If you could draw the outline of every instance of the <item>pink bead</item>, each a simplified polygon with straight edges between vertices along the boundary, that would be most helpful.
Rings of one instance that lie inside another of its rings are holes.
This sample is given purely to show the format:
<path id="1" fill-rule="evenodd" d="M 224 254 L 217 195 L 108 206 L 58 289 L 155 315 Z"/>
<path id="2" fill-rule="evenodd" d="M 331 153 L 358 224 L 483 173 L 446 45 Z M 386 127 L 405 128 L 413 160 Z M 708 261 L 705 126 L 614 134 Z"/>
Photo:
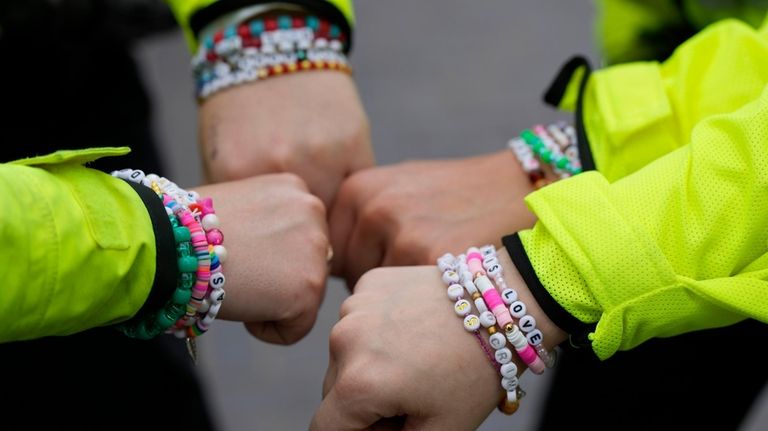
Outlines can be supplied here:
<path id="1" fill-rule="evenodd" d="M 470 273 L 474 275 L 478 273 L 486 274 L 482 264 L 482 255 L 477 248 L 470 248 L 467 255 L 467 265 L 469 269 Z"/>
<path id="2" fill-rule="evenodd" d="M 179 218 L 179 221 L 185 226 L 189 226 L 189 225 L 194 223 L 195 221 L 193 216 L 189 212 L 185 212 L 187 213 L 183 213 Z"/>
<path id="3" fill-rule="evenodd" d="M 201 211 L 201 215 L 214 214 L 215 212 L 213 207 L 212 198 L 204 198 L 197 201 Z"/>
<path id="4" fill-rule="evenodd" d="M 482 293 L 488 308 L 491 310 L 496 318 L 499 327 L 503 328 L 507 325 L 513 323 L 513 320 L 508 310 L 497 291 L 494 289 L 489 289 Z"/>
<path id="5" fill-rule="evenodd" d="M 214 229 L 208 232 L 207 231 L 206 237 L 208 241 L 209 244 L 218 245 L 222 244 L 223 242 L 223 234 L 218 229 Z"/>
<path id="6" fill-rule="evenodd" d="M 521 358 L 529 367 L 535 374 L 542 374 L 546 367 L 545 365 L 533 348 L 529 345 L 526 345 L 524 349 L 517 350 L 517 352 Z"/>

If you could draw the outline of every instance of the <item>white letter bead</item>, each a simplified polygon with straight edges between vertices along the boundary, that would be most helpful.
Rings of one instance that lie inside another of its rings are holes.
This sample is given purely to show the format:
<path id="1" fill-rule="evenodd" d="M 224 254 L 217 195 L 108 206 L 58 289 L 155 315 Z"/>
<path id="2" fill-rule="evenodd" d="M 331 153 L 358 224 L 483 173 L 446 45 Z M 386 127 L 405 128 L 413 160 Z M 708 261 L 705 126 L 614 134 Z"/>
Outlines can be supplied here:
<path id="1" fill-rule="evenodd" d="M 452 301 L 456 301 L 463 298 L 464 290 L 462 286 L 458 284 L 453 284 L 448 287 L 447 292 L 448 296 Z"/>
<path id="2" fill-rule="evenodd" d="M 510 362 L 502 365 L 500 369 L 502 376 L 508 378 L 517 377 L 518 368 L 514 362 Z"/>
<path id="3" fill-rule="evenodd" d="M 473 278 L 472 273 L 467 270 L 460 272 L 460 281 L 462 284 L 468 282 L 472 282 Z"/>
<path id="4" fill-rule="evenodd" d="M 488 309 L 484 300 L 482 297 L 480 297 L 474 300 L 474 302 L 475 306 L 480 314 L 488 311 Z"/>
<path id="5" fill-rule="evenodd" d="M 492 312 L 486 310 L 480 314 L 479 319 L 480 324 L 484 327 L 487 328 L 494 326 L 496 323 L 496 319 Z"/>
<path id="6" fill-rule="evenodd" d="M 454 306 L 455 311 L 458 316 L 463 317 L 470 313 L 471 311 L 471 306 L 470 302 L 464 299 L 461 299 L 456 302 Z"/>
<path id="7" fill-rule="evenodd" d="M 490 267 L 496 265 L 498 265 L 498 259 L 494 256 L 487 256 L 483 261 L 483 266 L 486 270 Z"/>
<path id="8" fill-rule="evenodd" d="M 527 334 L 526 337 L 529 343 L 529 344 L 534 345 L 540 344 L 543 340 L 543 335 L 541 331 L 537 329 L 534 329 Z"/>
<path id="9" fill-rule="evenodd" d="M 480 248 L 480 253 L 485 257 L 489 256 L 490 255 L 494 255 L 496 252 L 495 247 L 492 245 L 487 245 Z"/>
<path id="10" fill-rule="evenodd" d="M 220 289 L 213 289 L 210 294 L 209 296 L 211 300 L 212 305 L 220 304 L 223 301 L 225 297 L 225 293 L 224 289 L 218 288 Z"/>
<path id="11" fill-rule="evenodd" d="M 501 384 L 503 388 L 507 391 L 514 391 L 517 389 L 519 382 L 517 377 L 507 378 L 509 377 L 503 377 L 501 381 Z"/>
<path id="12" fill-rule="evenodd" d="M 450 270 L 443 273 L 442 278 L 443 282 L 447 285 L 449 285 L 454 284 L 459 282 L 459 275 L 454 271 Z"/>
<path id="13" fill-rule="evenodd" d="M 522 317 L 526 314 L 526 308 L 525 304 L 521 301 L 516 301 L 509 305 L 509 309 L 510 313 L 514 318 L 518 319 Z"/>
<path id="14" fill-rule="evenodd" d="M 497 263 L 487 268 L 486 269 L 487 274 L 492 277 L 495 278 L 501 274 L 502 269 L 501 265 Z"/>
<path id="15" fill-rule="evenodd" d="M 501 294 L 502 299 L 505 304 L 510 305 L 517 300 L 518 296 L 517 292 L 513 289 L 509 288 L 502 291 Z"/>
<path id="16" fill-rule="evenodd" d="M 512 354 L 509 348 L 504 347 L 495 351 L 495 358 L 497 362 L 501 364 L 505 364 L 510 362 L 512 358 Z"/>
<path id="17" fill-rule="evenodd" d="M 519 319 L 518 325 L 523 332 L 527 333 L 535 329 L 536 329 L 536 323 L 535 318 L 527 314 Z"/>
<path id="18" fill-rule="evenodd" d="M 226 279 L 225 279 L 224 275 L 220 272 L 215 272 L 210 275 L 209 284 L 213 289 L 222 288 L 225 284 Z"/>
<path id="19" fill-rule="evenodd" d="M 472 332 L 477 331 L 480 326 L 480 322 L 479 317 L 473 314 L 468 314 L 464 319 L 464 327 L 467 331 Z"/>
<path id="20" fill-rule="evenodd" d="M 489 343 L 495 350 L 499 350 L 505 346 L 507 341 L 504 335 L 499 332 L 496 332 L 489 337 Z"/>

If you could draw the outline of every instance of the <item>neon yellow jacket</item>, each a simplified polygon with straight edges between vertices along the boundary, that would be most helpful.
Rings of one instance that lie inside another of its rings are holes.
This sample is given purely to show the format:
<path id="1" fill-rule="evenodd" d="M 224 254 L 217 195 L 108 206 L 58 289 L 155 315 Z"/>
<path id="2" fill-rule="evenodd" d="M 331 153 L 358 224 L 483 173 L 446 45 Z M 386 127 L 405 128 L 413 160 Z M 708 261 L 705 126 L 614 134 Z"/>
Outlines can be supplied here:
<path id="1" fill-rule="evenodd" d="M 96 149 L 61 152 L 0 165 L 0 194 L 4 208 L 0 213 L 0 236 L 3 244 L 14 245 L 0 248 L 0 279 L 4 280 L 0 294 L 0 313 L 3 323 L 0 327 L 0 342 L 23 340 L 52 335 L 64 335 L 125 320 L 134 315 L 147 300 L 155 278 L 156 252 L 155 234 L 148 210 L 137 193 L 128 183 L 92 169 L 85 168 L 83 164 L 103 156 L 127 154 L 128 148 Z"/>
<path id="2" fill-rule="evenodd" d="M 504 239 L 517 266 L 557 324 L 577 336 L 587 332 L 593 350 L 602 360 L 654 337 L 666 337 L 700 329 L 726 326 L 748 318 L 768 322 L 768 141 L 768 24 L 756 29 L 745 20 L 727 19 L 714 23 L 683 44 L 665 62 L 634 62 L 608 67 L 589 76 L 582 93 L 584 126 L 596 169 L 546 187 L 528 196 L 526 202 L 540 219 L 534 228 Z M 577 73 L 563 102 L 570 104 L 579 88 Z M 641 2 L 624 1 L 642 9 Z"/>

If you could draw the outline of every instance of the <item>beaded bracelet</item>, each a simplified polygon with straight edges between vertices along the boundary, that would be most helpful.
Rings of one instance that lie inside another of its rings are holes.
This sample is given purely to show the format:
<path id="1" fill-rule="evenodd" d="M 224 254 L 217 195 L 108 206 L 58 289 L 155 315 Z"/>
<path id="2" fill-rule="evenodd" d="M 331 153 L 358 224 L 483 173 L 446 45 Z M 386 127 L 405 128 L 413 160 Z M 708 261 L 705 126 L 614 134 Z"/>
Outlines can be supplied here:
<path id="1" fill-rule="evenodd" d="M 552 182 L 546 176 L 542 164 L 549 165 L 560 180 L 582 172 L 575 130 L 565 122 L 559 122 L 546 126 L 539 124 L 535 125 L 530 129 L 523 130 L 519 136 L 513 138 L 508 142 L 508 146 L 513 152 L 536 190 Z"/>
<path id="2" fill-rule="evenodd" d="M 192 68 L 196 84 L 198 98 L 202 100 L 224 88 L 273 76 L 309 70 L 336 70 L 351 74 L 351 69 L 345 54 L 348 48 L 346 36 L 339 27 L 317 17 L 296 14 L 275 16 L 250 20 L 237 25 L 230 25 L 226 29 L 215 32 L 213 36 L 205 39 L 192 59 Z"/>
<path id="3" fill-rule="evenodd" d="M 518 409 L 520 400 L 525 394 L 520 387 L 517 375 L 517 367 L 512 360 L 512 353 L 506 346 L 506 338 L 501 334 L 493 331 L 488 343 L 496 350 L 492 354 L 479 332 L 480 325 L 486 328 L 493 328 L 496 323 L 496 318 L 483 301 L 474 282 L 468 279 L 470 265 L 467 265 L 466 256 L 461 255 L 457 258 L 447 253 L 438 259 L 437 264 L 442 273 L 442 281 L 448 285 L 448 295 L 450 299 L 455 301 L 454 310 L 461 316 L 464 312 L 464 326 L 467 331 L 472 332 L 479 341 L 484 352 L 496 369 L 502 375 L 501 386 L 506 391 L 499 405 L 499 409 L 506 414 L 512 414 Z M 480 313 L 480 317 L 465 311 L 471 308 L 470 302 L 463 298 L 464 287 L 460 283 L 467 287 L 467 292 L 471 294 Z"/>
<path id="4" fill-rule="evenodd" d="M 226 250 L 223 245 L 223 235 L 219 229 L 219 223 L 210 198 L 201 199 L 196 192 L 188 192 L 166 178 L 152 174 L 146 175 L 140 170 L 124 169 L 112 172 L 113 176 L 134 182 L 151 188 L 163 202 L 174 230 L 174 238 L 177 243 L 177 255 L 180 274 L 176 290 L 159 317 L 155 317 L 155 321 L 143 319 L 144 325 L 137 328 L 121 328 L 126 335 L 145 339 L 154 337 L 162 333 L 172 333 L 181 338 L 193 339 L 206 331 L 216 316 L 225 295 L 223 288 L 225 281 L 221 266 L 226 257 Z"/>

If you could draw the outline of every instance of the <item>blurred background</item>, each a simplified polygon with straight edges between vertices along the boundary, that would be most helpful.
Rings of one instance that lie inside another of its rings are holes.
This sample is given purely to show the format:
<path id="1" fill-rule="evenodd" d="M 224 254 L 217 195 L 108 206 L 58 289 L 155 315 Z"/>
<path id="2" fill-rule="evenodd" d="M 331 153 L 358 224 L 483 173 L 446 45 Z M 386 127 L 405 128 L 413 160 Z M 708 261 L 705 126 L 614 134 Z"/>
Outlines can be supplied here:
<path id="1" fill-rule="evenodd" d="M 419 2 L 391 0 L 385 2 L 357 1 L 357 26 L 351 59 L 359 89 L 371 123 L 373 143 L 378 163 L 391 164 L 409 159 L 452 158 L 494 151 L 504 147 L 508 139 L 532 124 L 570 118 L 543 105 L 540 97 L 561 64 L 573 54 L 583 54 L 600 64 L 594 52 L 591 26 L 593 14 L 592 3 L 543 0 L 521 4 L 504 0 Z M 198 367 L 216 418 L 223 431 L 254 430 L 304 430 L 320 401 L 321 385 L 328 359 L 327 337 L 338 316 L 337 309 L 348 293 L 340 280 L 331 278 L 317 324 L 307 337 L 293 346 L 273 346 L 253 339 L 240 324 L 218 321 L 199 343 L 201 356 Z M 134 50 L 152 98 L 154 131 L 168 166 L 168 176 L 183 186 L 194 186 L 202 182 L 197 146 L 196 113 L 187 47 L 179 30 L 144 40 Z M 548 384 L 547 375 L 537 376 L 527 373 L 521 381 L 528 394 L 516 415 L 508 417 L 494 411 L 479 430 L 534 430 L 539 409 Z M 742 431 L 768 430 L 768 402 L 759 402 Z M 722 396 L 713 382 L 713 405 Z M 714 367 L 715 376 L 726 367 Z"/>

